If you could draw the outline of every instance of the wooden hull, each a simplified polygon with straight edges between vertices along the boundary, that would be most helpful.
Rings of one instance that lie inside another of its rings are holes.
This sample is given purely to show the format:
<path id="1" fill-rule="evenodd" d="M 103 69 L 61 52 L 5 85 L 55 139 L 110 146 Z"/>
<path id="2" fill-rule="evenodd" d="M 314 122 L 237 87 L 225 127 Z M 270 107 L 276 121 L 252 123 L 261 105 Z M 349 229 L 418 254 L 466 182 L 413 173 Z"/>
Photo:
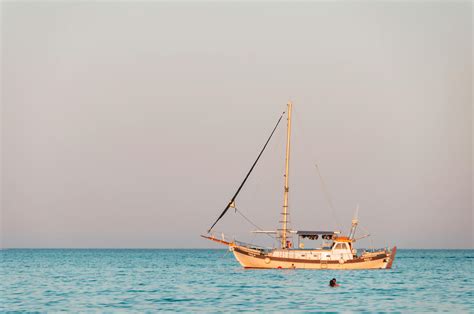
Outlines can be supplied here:
<path id="1" fill-rule="evenodd" d="M 296 259 L 280 257 L 273 257 L 267 254 L 263 254 L 240 246 L 235 246 L 230 248 L 238 262 L 245 268 L 276 269 L 330 269 L 334 270 L 367 269 L 390 269 L 395 257 L 396 247 L 390 252 L 381 251 L 376 254 L 372 254 L 369 256 L 362 256 L 356 259 L 348 260 L 344 262 L 335 260 L 329 260 L 325 261 L 317 260 L 312 260 Z"/>

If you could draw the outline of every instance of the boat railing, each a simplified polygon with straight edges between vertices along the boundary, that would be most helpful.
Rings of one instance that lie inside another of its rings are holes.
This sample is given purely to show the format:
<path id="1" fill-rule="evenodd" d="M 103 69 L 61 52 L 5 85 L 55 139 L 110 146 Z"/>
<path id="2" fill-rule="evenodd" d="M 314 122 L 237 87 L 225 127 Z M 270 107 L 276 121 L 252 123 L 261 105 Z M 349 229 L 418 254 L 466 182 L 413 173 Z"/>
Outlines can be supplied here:
<path id="1" fill-rule="evenodd" d="M 235 240 L 234 243 L 237 245 L 245 247 L 252 249 L 257 250 L 264 252 L 270 251 L 272 249 L 261 246 L 253 244 L 240 241 Z"/>

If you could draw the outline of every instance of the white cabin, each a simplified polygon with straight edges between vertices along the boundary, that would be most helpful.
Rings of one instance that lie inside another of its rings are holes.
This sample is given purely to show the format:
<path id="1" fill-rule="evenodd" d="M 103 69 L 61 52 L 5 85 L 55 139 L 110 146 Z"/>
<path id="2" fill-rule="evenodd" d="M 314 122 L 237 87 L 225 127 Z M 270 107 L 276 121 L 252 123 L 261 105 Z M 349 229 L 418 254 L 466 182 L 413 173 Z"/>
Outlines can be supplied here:
<path id="1" fill-rule="evenodd" d="M 355 252 L 352 248 L 352 242 L 345 239 L 340 241 L 336 239 L 330 248 L 306 249 L 277 249 L 271 252 L 270 256 L 283 258 L 287 258 L 313 260 L 341 260 L 345 261 L 354 259 Z"/>

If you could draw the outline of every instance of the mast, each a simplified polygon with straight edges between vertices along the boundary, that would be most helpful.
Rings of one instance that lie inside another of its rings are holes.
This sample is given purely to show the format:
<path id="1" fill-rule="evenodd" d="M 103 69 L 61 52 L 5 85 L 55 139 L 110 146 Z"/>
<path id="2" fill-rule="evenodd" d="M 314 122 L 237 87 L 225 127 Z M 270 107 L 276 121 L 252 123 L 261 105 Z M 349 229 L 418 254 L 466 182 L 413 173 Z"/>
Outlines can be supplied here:
<path id="1" fill-rule="evenodd" d="M 287 105 L 288 106 L 287 125 L 287 135 L 286 150 L 284 184 L 284 197 L 282 218 L 282 225 L 281 248 L 287 248 L 287 237 L 288 229 L 287 231 L 288 217 L 289 213 L 288 212 L 288 207 L 289 185 L 289 174 L 290 152 L 290 148 L 291 126 L 291 122 L 292 104 L 290 100 Z"/>

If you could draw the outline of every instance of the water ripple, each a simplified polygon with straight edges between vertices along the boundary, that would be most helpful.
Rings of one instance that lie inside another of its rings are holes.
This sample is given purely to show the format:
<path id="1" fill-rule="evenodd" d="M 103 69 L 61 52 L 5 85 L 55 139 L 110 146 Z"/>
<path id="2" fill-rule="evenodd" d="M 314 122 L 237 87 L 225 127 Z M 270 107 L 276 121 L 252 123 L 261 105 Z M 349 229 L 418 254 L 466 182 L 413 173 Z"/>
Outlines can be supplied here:
<path id="1" fill-rule="evenodd" d="M 113 311 L 124 312 L 165 311 L 194 312 L 226 312 L 249 311 L 255 312 L 362 311 L 430 312 L 435 311 L 460 312 L 474 312 L 473 250 L 399 250 L 393 269 L 388 271 L 350 271 L 272 270 L 243 270 L 231 255 L 221 250 L 1 250 L 0 311 L 37 311 L 106 312 Z M 337 288 L 328 288 L 328 280 L 335 276 L 342 285 Z"/>

